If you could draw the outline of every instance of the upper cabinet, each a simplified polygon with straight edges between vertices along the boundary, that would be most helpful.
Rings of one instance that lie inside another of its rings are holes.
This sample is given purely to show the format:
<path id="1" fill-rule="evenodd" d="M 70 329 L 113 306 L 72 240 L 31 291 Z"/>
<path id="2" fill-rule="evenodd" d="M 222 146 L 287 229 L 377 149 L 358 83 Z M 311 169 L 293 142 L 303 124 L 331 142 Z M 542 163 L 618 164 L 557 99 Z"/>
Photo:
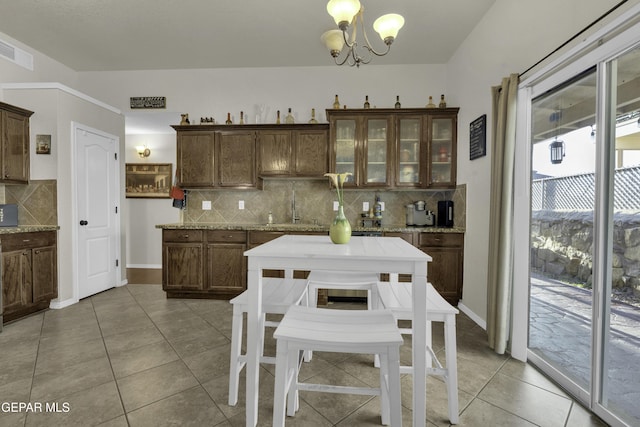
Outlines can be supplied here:
<path id="1" fill-rule="evenodd" d="M 0 182 L 9 183 L 29 183 L 30 157 L 29 118 L 33 113 L 31 111 L 0 102 L 0 163 L 1 171 Z"/>
<path id="2" fill-rule="evenodd" d="M 456 188 L 456 175 L 457 108 L 442 108 L 431 109 L 421 108 L 419 109 L 364 109 L 326 110 L 330 125 L 330 161 L 332 171 L 339 173 L 351 172 L 352 176 L 346 182 L 345 187 L 370 188 Z"/>
<path id="3" fill-rule="evenodd" d="M 328 151 L 328 125 L 324 124 L 316 125 L 277 125 L 257 130 L 257 137 L 259 172 L 260 177 L 293 177 L 320 178 L 329 170 Z"/>
<path id="4" fill-rule="evenodd" d="M 262 177 L 321 178 L 329 169 L 329 124 L 285 124 L 283 125 L 188 125 L 172 126 L 177 132 L 177 173 L 179 185 L 184 188 L 251 189 L 262 188 Z"/>
<path id="5" fill-rule="evenodd" d="M 360 114 L 351 110 L 327 110 L 327 116 L 330 122 L 331 142 L 331 162 L 336 173 L 352 173 L 345 183 L 345 187 L 369 187 L 374 188 L 388 187 L 391 182 L 392 163 L 393 119 L 389 114 Z"/>
<path id="6" fill-rule="evenodd" d="M 262 187 L 256 173 L 256 133 L 248 130 L 239 131 L 213 126 L 186 125 L 188 126 L 172 126 L 177 132 L 177 170 L 178 184 L 185 189 L 195 188 L 246 189 Z"/>

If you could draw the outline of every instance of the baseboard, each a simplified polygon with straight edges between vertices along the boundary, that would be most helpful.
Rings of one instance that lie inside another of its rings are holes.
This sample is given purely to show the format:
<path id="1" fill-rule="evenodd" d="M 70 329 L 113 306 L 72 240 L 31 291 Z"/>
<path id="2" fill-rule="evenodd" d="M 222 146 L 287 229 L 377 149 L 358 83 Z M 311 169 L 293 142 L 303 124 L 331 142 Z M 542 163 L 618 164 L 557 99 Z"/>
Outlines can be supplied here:
<path id="1" fill-rule="evenodd" d="M 126 272 L 127 276 L 127 282 L 131 284 L 162 284 L 162 268 L 127 268 Z"/>
<path id="2" fill-rule="evenodd" d="M 461 300 L 458 304 L 457 308 L 466 315 L 478 325 L 483 329 L 486 330 L 486 321 L 481 318 L 466 306 L 464 304 Z"/>
<path id="3" fill-rule="evenodd" d="M 79 300 L 74 298 L 70 298 L 72 299 L 63 300 L 61 301 L 56 299 L 51 301 L 49 307 L 49 308 L 54 309 L 61 309 L 70 306 L 79 302 Z"/>

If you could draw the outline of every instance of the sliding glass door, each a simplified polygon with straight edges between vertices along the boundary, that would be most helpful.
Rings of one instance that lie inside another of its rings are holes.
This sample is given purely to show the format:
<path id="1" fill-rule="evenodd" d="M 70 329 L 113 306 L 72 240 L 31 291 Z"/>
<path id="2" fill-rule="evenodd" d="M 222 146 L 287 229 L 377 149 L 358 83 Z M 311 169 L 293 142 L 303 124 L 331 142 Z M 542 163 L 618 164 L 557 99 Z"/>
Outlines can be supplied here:
<path id="1" fill-rule="evenodd" d="M 529 260 L 529 359 L 553 377 L 609 423 L 623 425 L 640 425 L 640 280 L 640 47 L 636 46 L 596 64 L 537 96 L 531 100 L 531 210 Z"/>
<path id="2" fill-rule="evenodd" d="M 640 161 L 640 46 L 624 53 L 605 64 L 603 100 L 602 106 L 607 110 L 603 117 L 607 130 L 606 140 L 611 141 L 602 152 L 602 169 L 608 168 L 612 173 L 604 175 L 597 185 L 603 194 L 600 210 L 602 214 L 602 229 L 599 233 L 598 252 L 603 259 L 601 276 L 602 288 L 601 299 L 598 303 L 598 312 L 602 313 L 601 320 L 595 327 L 597 348 L 596 358 L 598 362 L 594 368 L 594 384 L 598 391 L 596 395 L 598 405 L 617 416 L 630 425 L 640 425 Z"/>

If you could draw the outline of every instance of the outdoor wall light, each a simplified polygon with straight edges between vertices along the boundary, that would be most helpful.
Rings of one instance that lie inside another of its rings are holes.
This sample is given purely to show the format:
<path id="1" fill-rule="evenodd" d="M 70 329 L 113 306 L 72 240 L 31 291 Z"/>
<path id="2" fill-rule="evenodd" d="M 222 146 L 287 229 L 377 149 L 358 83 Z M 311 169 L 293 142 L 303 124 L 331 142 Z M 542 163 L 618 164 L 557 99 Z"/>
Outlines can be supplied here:
<path id="1" fill-rule="evenodd" d="M 565 142 L 556 140 L 549 145 L 550 150 L 550 159 L 552 164 L 560 164 L 565 156 Z"/>

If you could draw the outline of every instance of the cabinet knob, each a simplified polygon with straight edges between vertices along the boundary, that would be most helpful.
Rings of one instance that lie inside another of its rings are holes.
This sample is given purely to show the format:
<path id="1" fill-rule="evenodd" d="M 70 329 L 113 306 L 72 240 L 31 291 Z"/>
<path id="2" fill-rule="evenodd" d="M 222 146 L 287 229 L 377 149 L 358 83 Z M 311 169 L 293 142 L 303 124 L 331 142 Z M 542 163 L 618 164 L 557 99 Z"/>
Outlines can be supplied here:
<path id="1" fill-rule="evenodd" d="M 85 226 L 88 225 L 88 221 L 86 220 L 81 220 L 80 223 L 81 226 Z"/>
<path id="2" fill-rule="evenodd" d="M 36 254 L 40 254 L 41 251 L 39 250 L 35 250 L 34 253 Z"/>
<path id="3" fill-rule="evenodd" d="M 186 239 L 190 237 L 189 236 L 188 234 L 184 234 L 186 235 L 182 235 L 184 236 L 182 237 Z"/>

